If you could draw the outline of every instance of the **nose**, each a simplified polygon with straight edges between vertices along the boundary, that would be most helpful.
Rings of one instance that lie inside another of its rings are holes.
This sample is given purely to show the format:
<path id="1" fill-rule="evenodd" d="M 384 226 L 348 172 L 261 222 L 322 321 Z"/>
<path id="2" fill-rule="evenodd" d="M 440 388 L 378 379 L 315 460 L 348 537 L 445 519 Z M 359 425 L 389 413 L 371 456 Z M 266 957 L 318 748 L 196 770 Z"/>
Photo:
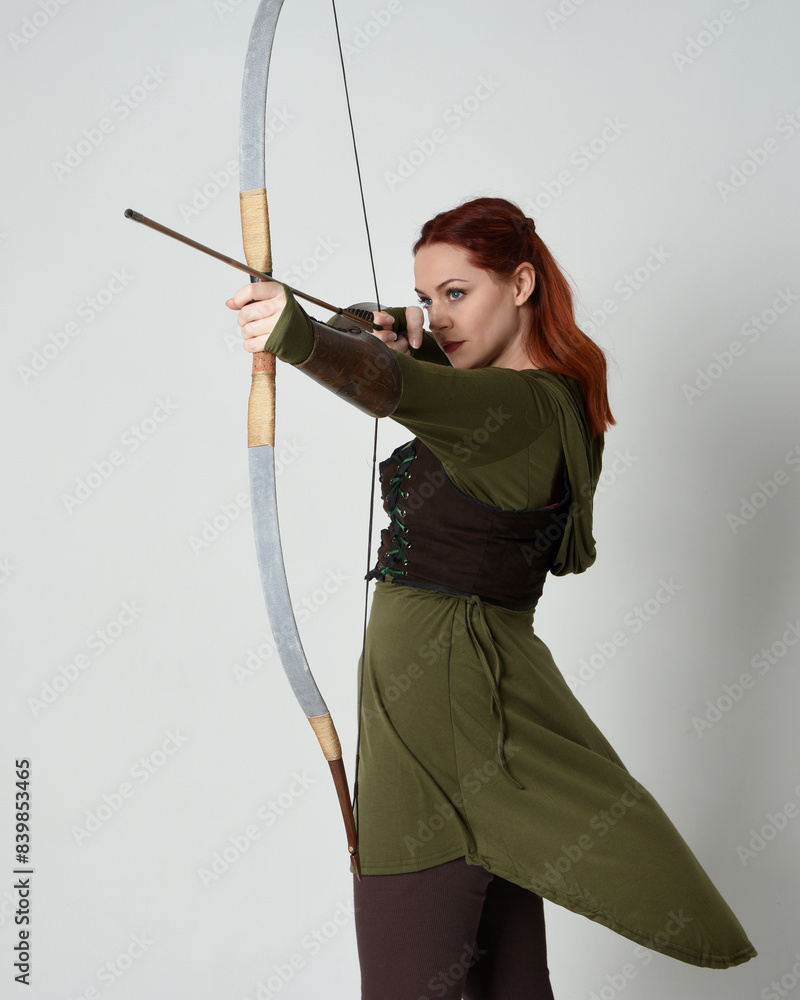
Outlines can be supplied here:
<path id="1" fill-rule="evenodd" d="M 433 302 L 428 308 L 428 315 L 429 325 L 432 332 L 444 331 L 450 328 L 452 324 L 446 306 L 440 303 Z"/>

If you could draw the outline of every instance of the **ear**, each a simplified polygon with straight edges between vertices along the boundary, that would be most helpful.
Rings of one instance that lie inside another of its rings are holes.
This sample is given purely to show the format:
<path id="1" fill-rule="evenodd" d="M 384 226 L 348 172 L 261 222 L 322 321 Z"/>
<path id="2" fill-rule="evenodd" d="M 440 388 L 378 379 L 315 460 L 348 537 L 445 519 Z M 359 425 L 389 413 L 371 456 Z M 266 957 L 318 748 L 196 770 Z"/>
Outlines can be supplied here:
<path id="1" fill-rule="evenodd" d="M 536 273 L 531 263 L 525 262 L 517 266 L 512 276 L 512 280 L 515 296 L 515 304 L 519 306 L 525 303 L 533 293 L 536 281 Z"/>

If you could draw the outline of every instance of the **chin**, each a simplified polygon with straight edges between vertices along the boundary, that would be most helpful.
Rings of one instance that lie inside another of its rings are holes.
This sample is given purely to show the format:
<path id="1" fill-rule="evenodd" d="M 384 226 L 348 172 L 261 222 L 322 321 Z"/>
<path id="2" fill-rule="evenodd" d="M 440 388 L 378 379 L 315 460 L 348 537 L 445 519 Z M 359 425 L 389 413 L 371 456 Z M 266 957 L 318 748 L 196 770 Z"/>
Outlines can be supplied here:
<path id="1" fill-rule="evenodd" d="M 459 352 L 456 352 L 456 355 L 452 356 L 448 356 L 448 359 L 452 367 L 457 368 L 464 369 L 468 369 L 472 367 L 468 361 L 466 363 L 461 359 L 457 356 Z"/>

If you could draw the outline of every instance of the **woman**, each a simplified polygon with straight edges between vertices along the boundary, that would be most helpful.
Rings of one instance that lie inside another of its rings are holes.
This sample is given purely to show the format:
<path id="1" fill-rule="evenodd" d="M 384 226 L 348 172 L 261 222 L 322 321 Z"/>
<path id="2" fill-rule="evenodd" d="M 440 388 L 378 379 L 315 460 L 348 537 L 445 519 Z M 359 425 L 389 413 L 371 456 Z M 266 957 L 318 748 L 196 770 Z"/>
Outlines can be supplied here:
<path id="1" fill-rule="evenodd" d="M 390 415 L 417 436 L 380 465 L 384 505 L 390 517 L 371 576 L 376 582 L 363 660 L 362 734 L 358 810 L 363 879 L 354 885 L 363 997 L 373 1000 L 552 998 L 547 967 L 542 896 L 584 915 L 647 947 L 695 965 L 727 969 L 757 954 L 736 918 L 658 804 L 629 772 L 569 689 L 531 622 L 547 574 L 581 573 L 593 564 L 592 499 L 600 472 L 605 429 L 611 424 L 604 353 L 575 326 L 570 288 L 529 218 L 507 200 L 480 198 L 426 222 L 415 246 L 415 284 L 432 332 L 424 332 L 420 308 L 375 313 L 383 331 L 354 336 L 310 320 L 281 284 L 246 285 L 232 298 L 248 351 L 268 349 L 374 415 Z"/>

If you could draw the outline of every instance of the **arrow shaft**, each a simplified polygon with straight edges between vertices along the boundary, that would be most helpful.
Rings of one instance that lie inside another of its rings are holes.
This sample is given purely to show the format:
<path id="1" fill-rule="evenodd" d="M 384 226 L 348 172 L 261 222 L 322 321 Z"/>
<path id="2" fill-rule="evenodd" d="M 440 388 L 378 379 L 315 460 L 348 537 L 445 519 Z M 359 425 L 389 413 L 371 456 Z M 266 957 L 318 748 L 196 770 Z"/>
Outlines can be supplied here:
<path id="1" fill-rule="evenodd" d="M 255 270 L 248 265 L 219 252 L 157 222 L 131 209 L 126 209 L 125 217 L 135 221 L 217 259 L 261 281 L 271 281 L 279 283 L 273 276 L 265 272 Z M 296 296 L 344 317 L 356 321 L 362 326 L 365 322 L 365 317 L 322 300 L 314 297 L 283 283 Z M 382 328 L 373 322 L 371 327 L 377 331 Z"/>

